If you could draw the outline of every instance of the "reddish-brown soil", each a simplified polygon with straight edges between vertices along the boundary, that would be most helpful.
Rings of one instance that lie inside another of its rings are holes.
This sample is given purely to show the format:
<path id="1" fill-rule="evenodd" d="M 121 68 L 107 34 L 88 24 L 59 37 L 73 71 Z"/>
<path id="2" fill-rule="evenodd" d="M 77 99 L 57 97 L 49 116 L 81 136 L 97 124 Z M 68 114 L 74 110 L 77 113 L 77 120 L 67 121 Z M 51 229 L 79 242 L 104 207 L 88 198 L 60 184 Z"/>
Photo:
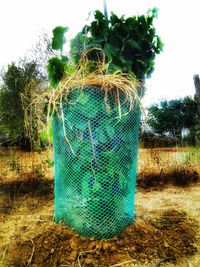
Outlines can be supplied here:
<path id="1" fill-rule="evenodd" d="M 0 267 L 65 267 L 82 267 L 86 266 L 95 267 L 121 266 L 150 267 L 166 266 L 171 267 L 200 267 L 200 187 L 198 181 L 196 169 L 190 166 L 189 170 L 183 168 L 183 172 L 175 173 L 180 184 L 175 184 L 173 176 L 168 173 L 168 182 L 162 185 L 162 179 L 161 175 L 159 158 L 156 154 L 151 162 L 145 163 L 155 167 L 156 173 L 152 173 L 153 167 L 149 172 L 145 169 L 139 173 L 143 175 L 141 185 L 139 179 L 136 195 L 136 218 L 134 223 L 126 228 L 119 236 L 108 240 L 96 240 L 92 238 L 84 238 L 62 224 L 54 224 L 53 219 L 53 179 L 52 170 L 45 165 L 45 155 L 35 155 L 31 163 L 31 157 L 28 153 L 23 160 L 24 154 L 21 152 L 10 159 L 8 156 L 1 158 L 0 188 Z M 19 165 L 16 158 L 20 158 Z M 142 150 L 142 156 L 146 156 Z M 26 163 L 30 164 L 26 169 Z"/>
<path id="2" fill-rule="evenodd" d="M 98 241 L 92 238 L 85 238 L 80 236 L 62 224 L 56 225 L 51 222 L 39 222 L 35 227 L 35 232 L 33 236 L 29 235 L 29 227 L 25 226 L 20 228 L 13 238 L 8 248 L 6 256 L 5 266 L 28 266 L 31 264 L 38 267 L 49 266 L 98 266 L 100 267 L 111 266 L 118 263 L 134 260 L 142 263 L 153 262 L 159 259 L 175 263 L 183 257 L 187 257 L 196 253 L 197 249 L 194 244 L 196 240 L 196 234 L 197 228 L 195 222 L 188 219 L 185 213 L 178 212 L 174 210 L 168 210 L 161 214 L 161 216 L 153 220 L 144 220 L 144 218 L 137 218 L 135 222 L 126 229 L 120 236 L 107 240 Z"/>

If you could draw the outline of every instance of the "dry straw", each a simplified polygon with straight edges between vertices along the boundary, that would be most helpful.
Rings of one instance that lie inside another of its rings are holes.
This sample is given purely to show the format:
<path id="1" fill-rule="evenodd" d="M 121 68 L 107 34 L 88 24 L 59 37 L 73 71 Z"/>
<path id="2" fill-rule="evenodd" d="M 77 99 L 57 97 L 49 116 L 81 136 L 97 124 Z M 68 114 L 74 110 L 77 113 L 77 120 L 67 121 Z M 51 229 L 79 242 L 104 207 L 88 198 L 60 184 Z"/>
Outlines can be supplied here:
<path id="1" fill-rule="evenodd" d="M 83 90 L 89 87 L 94 86 L 104 93 L 104 99 L 107 111 L 109 112 L 110 108 L 107 99 L 110 91 L 114 94 L 119 113 L 119 118 L 121 118 L 121 106 L 119 94 L 123 93 L 126 99 L 130 104 L 130 111 L 137 103 L 142 108 L 140 97 L 143 87 L 141 83 L 130 75 L 118 71 L 112 74 L 107 73 L 108 66 L 105 62 L 105 55 L 101 49 L 94 48 L 83 55 L 76 67 L 74 73 L 69 77 L 65 76 L 56 89 L 52 89 L 40 94 L 35 94 L 32 98 L 31 103 L 27 105 L 26 102 L 27 97 L 23 96 L 23 101 L 25 104 L 25 123 L 27 131 L 30 137 L 32 130 L 32 126 L 33 117 L 38 120 L 37 125 L 39 129 L 46 128 L 52 118 L 53 114 L 58 113 L 64 123 L 64 119 L 61 112 L 57 112 L 62 110 L 63 101 L 67 102 L 69 105 L 73 103 L 68 102 L 68 95 L 73 90 Z M 88 53 L 93 51 L 91 50 L 97 50 L 100 58 L 99 61 L 95 62 L 88 60 Z M 46 106 L 47 115 L 44 121 L 44 110 Z M 95 71 L 90 72 L 91 66 L 95 67 Z M 70 144 L 66 135 L 66 139 L 69 145 Z"/>

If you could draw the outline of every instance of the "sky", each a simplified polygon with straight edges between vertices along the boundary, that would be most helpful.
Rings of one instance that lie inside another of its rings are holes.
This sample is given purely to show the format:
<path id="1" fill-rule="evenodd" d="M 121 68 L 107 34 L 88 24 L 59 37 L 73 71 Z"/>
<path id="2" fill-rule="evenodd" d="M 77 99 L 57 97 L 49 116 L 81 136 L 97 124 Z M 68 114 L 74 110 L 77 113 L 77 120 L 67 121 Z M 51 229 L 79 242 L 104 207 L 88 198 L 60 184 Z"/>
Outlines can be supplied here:
<path id="1" fill-rule="evenodd" d="M 143 101 L 144 107 L 157 102 L 163 99 L 173 99 L 183 97 L 189 95 L 193 96 L 195 92 L 193 81 L 193 74 L 200 74 L 200 20 L 199 16 L 200 4 L 200 0 L 122 0 L 106 0 L 108 15 L 112 11 L 118 15 L 127 17 L 139 14 L 145 14 L 149 8 L 157 7 L 159 10 L 158 18 L 154 24 L 160 37 L 164 43 L 164 48 L 163 53 L 157 56 L 155 64 L 155 70 L 150 79 L 146 79 L 146 93 Z M 73 37 L 87 23 L 88 19 L 92 19 L 93 11 L 100 9 L 103 13 L 103 0 L 58 0 L 54 1 L 50 0 L 0 0 L 0 69 L 13 61 L 17 61 L 19 58 L 24 56 L 38 40 L 38 36 L 44 31 L 51 34 L 53 28 L 60 25 L 69 27 L 70 29 L 67 38 Z"/>

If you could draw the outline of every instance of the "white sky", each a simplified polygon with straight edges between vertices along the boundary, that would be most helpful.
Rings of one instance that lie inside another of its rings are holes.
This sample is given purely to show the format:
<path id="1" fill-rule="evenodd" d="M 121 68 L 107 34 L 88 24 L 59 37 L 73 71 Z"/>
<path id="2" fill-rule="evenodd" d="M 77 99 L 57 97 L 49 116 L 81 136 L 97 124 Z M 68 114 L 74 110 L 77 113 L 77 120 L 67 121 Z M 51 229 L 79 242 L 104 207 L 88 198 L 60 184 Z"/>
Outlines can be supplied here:
<path id="1" fill-rule="evenodd" d="M 155 23 L 158 33 L 161 37 L 165 45 L 163 53 L 157 57 L 156 61 L 155 70 L 151 78 L 147 80 L 147 90 L 144 99 L 144 105 L 157 102 L 161 99 L 167 99 L 183 97 L 187 95 L 194 95 L 193 74 L 200 74 L 200 0 L 107 0 L 108 13 L 111 11 L 120 15 L 128 16 L 145 13 L 149 8 L 158 7 L 159 9 L 158 19 Z M 38 39 L 38 35 L 44 30 L 51 33 L 52 29 L 56 26 L 69 26 L 71 36 L 80 31 L 85 24 L 88 17 L 88 13 L 97 9 L 103 11 L 103 0 L 40 0 L 0 0 L 0 68 L 24 56 L 28 49 L 30 49 Z"/>

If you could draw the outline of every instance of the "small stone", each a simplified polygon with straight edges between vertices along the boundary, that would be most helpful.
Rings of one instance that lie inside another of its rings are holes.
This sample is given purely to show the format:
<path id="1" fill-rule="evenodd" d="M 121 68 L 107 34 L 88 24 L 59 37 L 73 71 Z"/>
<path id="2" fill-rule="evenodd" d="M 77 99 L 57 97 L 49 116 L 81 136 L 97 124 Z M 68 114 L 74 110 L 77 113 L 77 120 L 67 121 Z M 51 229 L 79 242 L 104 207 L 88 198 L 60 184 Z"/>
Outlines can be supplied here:
<path id="1" fill-rule="evenodd" d="M 141 253 L 139 254 L 141 259 L 145 259 L 146 258 L 146 254 L 145 253 Z"/>
<path id="2" fill-rule="evenodd" d="M 110 245 L 107 243 L 103 243 L 102 247 L 104 251 L 109 249 L 107 248 L 110 248 Z"/>
<path id="3" fill-rule="evenodd" d="M 91 264 L 93 261 L 94 260 L 90 258 L 86 258 L 85 260 L 85 264 Z"/>
<path id="4" fill-rule="evenodd" d="M 124 245 L 123 241 L 121 240 L 120 240 L 116 242 L 117 245 L 122 246 Z"/>
<path id="5" fill-rule="evenodd" d="M 78 254 L 76 250 L 75 250 L 72 252 L 71 253 L 67 258 L 68 261 L 70 262 L 74 262 L 76 260 L 77 256 L 77 254 Z"/>
<path id="6" fill-rule="evenodd" d="M 79 245 L 79 241 L 78 238 L 74 238 L 70 240 L 70 245 L 72 249 L 78 249 Z"/>
<path id="7" fill-rule="evenodd" d="M 54 249 L 53 247 L 50 251 L 50 254 L 53 254 L 54 253 Z"/>
<path id="8" fill-rule="evenodd" d="M 133 246 L 129 249 L 133 252 L 136 250 L 135 246 Z"/>
<path id="9" fill-rule="evenodd" d="M 97 249 L 101 250 L 102 246 L 101 242 L 100 244 L 99 242 L 96 246 L 96 250 Z"/>
<path id="10" fill-rule="evenodd" d="M 169 244 L 165 241 L 164 240 L 164 245 L 165 247 L 169 247 Z"/>
<path id="11" fill-rule="evenodd" d="M 112 253 L 113 252 L 117 251 L 117 248 L 113 246 L 111 248 Z"/>
<path id="12" fill-rule="evenodd" d="M 89 249 L 92 250 L 96 248 L 96 241 L 95 243 L 94 241 L 89 244 Z"/>

